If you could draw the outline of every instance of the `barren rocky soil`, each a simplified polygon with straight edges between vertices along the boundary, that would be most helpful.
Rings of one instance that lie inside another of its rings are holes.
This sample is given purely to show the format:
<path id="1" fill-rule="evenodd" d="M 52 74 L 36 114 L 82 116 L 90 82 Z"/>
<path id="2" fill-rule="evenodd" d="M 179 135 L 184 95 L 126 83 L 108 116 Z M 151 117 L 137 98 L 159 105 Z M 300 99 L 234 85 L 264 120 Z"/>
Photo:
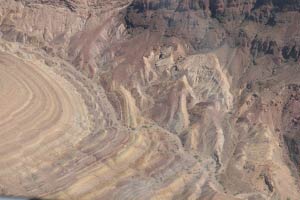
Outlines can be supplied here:
<path id="1" fill-rule="evenodd" d="M 73 0 L 0 0 L 0 195 L 47 199 L 100 200 L 104 199 L 125 200 L 169 200 L 300 200 L 300 194 L 300 24 L 300 1 L 295 0 Z"/>

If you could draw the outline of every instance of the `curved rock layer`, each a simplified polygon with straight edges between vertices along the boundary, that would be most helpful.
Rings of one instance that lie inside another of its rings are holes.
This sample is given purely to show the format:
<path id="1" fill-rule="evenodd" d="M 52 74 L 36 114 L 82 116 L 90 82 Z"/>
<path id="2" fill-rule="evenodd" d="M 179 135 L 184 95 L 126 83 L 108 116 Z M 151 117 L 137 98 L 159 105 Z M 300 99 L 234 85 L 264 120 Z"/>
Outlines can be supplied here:
<path id="1" fill-rule="evenodd" d="M 299 2 L 294 0 L 83 0 L 0 0 L 0 122 L 0 194 L 55 199 L 163 199 L 217 200 L 221 199 L 266 200 L 300 200 L 299 166 L 300 162 L 300 112 L 300 72 L 299 68 L 300 48 L 299 30 L 300 26 Z"/>
<path id="2" fill-rule="evenodd" d="M 1 90 L 1 145 L 0 152 L 2 156 L 0 160 L 1 172 L 0 185 L 2 195 L 6 195 L 48 198 L 53 199 L 191 199 L 199 198 L 206 199 L 218 199 L 222 198 L 222 193 L 217 192 L 213 182 L 207 178 L 214 172 L 209 172 L 205 167 L 214 168 L 214 162 L 208 159 L 202 164 L 184 151 L 179 140 L 172 134 L 150 122 L 129 131 L 121 125 L 115 124 L 104 130 L 105 125 L 98 125 L 99 121 L 95 121 L 96 115 L 88 109 L 87 105 L 92 107 L 97 105 L 93 100 L 90 104 L 77 92 L 83 90 L 84 86 L 79 83 L 72 85 L 70 76 L 68 81 L 41 62 L 31 61 L 25 61 L 21 58 L 1 52 L 0 56 Z M 210 196 L 206 197 L 205 192 Z"/>
<path id="3" fill-rule="evenodd" d="M 71 84 L 48 69 L 35 63 L 28 63 L 14 56 L 1 52 L 0 58 L 1 62 L 0 66 L 1 80 L 1 138 L 1 186 L 2 190 L 8 194 L 23 195 L 36 193 L 37 185 L 51 185 L 51 178 L 54 181 L 55 174 L 62 173 L 62 169 L 52 170 L 56 164 L 59 166 L 59 161 L 84 137 L 89 134 L 90 122 L 87 109 L 82 99 Z M 23 173 L 25 168 L 28 173 Z M 41 178 L 39 174 L 45 174 Z"/>

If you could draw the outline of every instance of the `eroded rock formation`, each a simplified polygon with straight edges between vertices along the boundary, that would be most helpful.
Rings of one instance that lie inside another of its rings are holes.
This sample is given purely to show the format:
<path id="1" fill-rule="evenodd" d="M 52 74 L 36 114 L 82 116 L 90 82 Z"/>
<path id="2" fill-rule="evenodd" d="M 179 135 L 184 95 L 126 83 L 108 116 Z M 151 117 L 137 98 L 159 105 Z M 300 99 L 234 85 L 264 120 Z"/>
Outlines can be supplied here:
<path id="1" fill-rule="evenodd" d="M 295 0 L 132 0 L 125 1 L 113 0 L 8 0 L 0 0 L 0 111 L 0 194 L 8 195 L 57 199 L 182 199 L 220 200 L 224 199 L 299 199 L 300 141 L 299 133 L 300 117 L 300 70 L 299 3 Z"/>

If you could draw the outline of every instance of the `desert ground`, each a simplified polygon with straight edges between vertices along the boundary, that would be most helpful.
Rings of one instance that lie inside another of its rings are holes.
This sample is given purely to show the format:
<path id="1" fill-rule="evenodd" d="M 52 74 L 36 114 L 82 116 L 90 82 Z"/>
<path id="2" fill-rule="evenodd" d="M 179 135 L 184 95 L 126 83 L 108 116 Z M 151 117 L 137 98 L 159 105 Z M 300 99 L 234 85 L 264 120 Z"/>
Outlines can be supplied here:
<path id="1" fill-rule="evenodd" d="M 300 66 L 300 5 L 298 0 L 75 0 L 0 0 L 0 196 L 62 200 L 247 200 L 300 200 L 300 195 Z"/>

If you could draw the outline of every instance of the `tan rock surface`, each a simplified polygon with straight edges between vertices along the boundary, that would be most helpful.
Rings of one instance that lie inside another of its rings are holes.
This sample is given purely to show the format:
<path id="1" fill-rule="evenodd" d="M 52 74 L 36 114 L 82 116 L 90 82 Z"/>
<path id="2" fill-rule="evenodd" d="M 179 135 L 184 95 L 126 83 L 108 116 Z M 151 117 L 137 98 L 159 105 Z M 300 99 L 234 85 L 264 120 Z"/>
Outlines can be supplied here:
<path id="1" fill-rule="evenodd" d="M 225 200 L 230 199 L 261 200 L 300 200 L 299 182 L 300 150 L 300 78 L 299 2 L 294 0 L 131 0 L 125 1 L 111 0 L 0 0 L 0 190 L 0 194 L 51 199 L 129 199 Z"/>

